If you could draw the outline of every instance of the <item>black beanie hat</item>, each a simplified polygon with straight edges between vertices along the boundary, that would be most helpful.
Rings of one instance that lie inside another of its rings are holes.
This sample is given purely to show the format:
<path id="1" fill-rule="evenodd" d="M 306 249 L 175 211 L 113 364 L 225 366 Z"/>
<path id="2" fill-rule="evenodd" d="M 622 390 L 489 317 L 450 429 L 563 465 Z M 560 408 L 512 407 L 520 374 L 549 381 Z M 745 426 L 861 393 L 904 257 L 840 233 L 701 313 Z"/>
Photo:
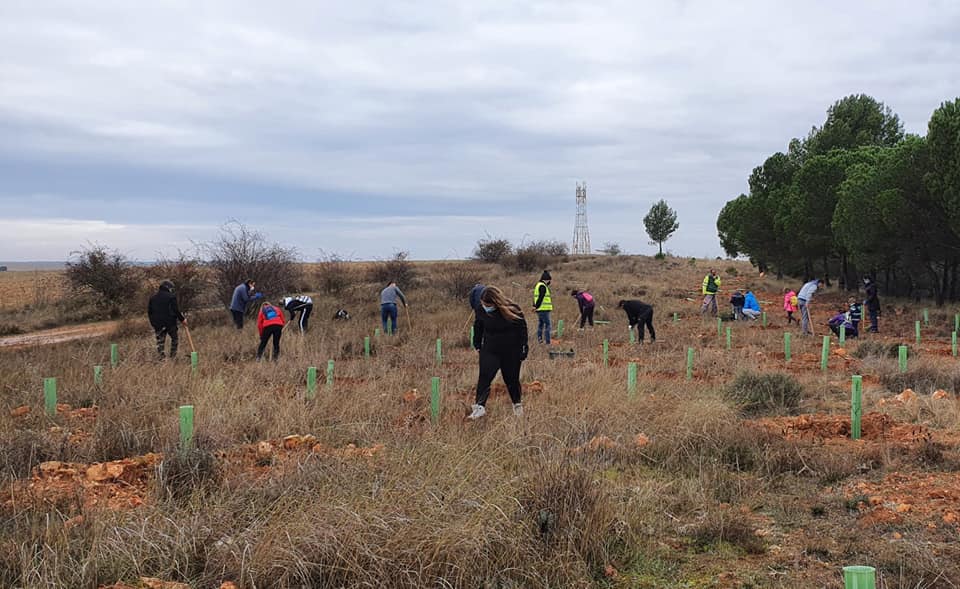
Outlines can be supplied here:
<path id="1" fill-rule="evenodd" d="M 541 281 L 548 281 L 552 279 L 551 275 L 550 275 L 549 271 L 545 270 L 544 270 L 540 278 Z"/>

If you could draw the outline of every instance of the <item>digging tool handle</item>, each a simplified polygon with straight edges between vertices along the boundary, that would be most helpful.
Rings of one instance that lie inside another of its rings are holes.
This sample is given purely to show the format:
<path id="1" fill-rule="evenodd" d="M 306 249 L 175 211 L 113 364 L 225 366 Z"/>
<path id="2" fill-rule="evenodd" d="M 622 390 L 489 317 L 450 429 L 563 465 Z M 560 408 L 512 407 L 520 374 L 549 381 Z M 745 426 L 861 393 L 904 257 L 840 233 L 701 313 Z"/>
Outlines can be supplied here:
<path id="1" fill-rule="evenodd" d="M 185 333 L 187 337 L 188 342 L 190 346 L 191 352 L 196 352 L 195 348 L 191 333 L 185 319 L 182 324 L 184 328 Z"/>

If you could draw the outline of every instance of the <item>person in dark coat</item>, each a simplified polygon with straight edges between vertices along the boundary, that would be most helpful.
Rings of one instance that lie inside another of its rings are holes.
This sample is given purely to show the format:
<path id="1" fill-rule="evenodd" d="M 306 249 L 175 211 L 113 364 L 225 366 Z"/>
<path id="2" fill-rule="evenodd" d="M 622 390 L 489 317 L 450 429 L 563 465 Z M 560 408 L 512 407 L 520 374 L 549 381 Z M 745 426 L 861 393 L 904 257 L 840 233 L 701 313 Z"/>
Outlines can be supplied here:
<path id="1" fill-rule="evenodd" d="M 262 293 L 255 292 L 256 281 L 249 279 L 235 288 L 231 298 L 230 310 L 234 324 L 237 329 L 242 329 L 244 320 L 244 315 L 250 303 L 263 297 Z"/>
<path id="2" fill-rule="evenodd" d="M 521 367 L 528 354 L 528 340 L 527 325 L 519 305 L 507 299 L 500 289 L 494 286 L 488 286 L 483 291 L 480 302 L 482 314 L 474 323 L 473 347 L 479 351 L 479 372 L 475 403 L 468 418 L 473 420 L 481 418 L 486 414 L 485 405 L 489 396 L 491 383 L 499 370 L 512 400 L 514 415 L 519 416 L 523 415 L 520 376 Z"/>
<path id="3" fill-rule="evenodd" d="M 628 318 L 629 326 L 631 330 L 636 326 L 638 331 L 638 341 L 642 346 L 644 339 L 644 325 L 650 333 L 651 339 L 651 343 L 656 341 L 656 337 L 653 322 L 653 307 L 638 300 L 620 300 L 617 307 L 623 309 Z"/>
<path id="4" fill-rule="evenodd" d="M 878 333 L 878 322 L 880 314 L 880 303 L 876 284 L 868 277 L 863 279 L 866 295 L 865 306 L 868 312 L 871 324 L 869 330 L 872 333 Z"/>
<path id="5" fill-rule="evenodd" d="M 179 309 L 172 282 L 165 280 L 160 285 L 157 293 L 149 299 L 147 312 L 149 321 L 155 332 L 156 344 L 160 358 L 165 358 L 165 341 L 168 334 L 170 338 L 170 358 L 174 358 L 177 353 L 179 340 L 178 335 L 178 329 L 179 323 L 186 323 L 186 319 Z"/>
<path id="6" fill-rule="evenodd" d="M 590 327 L 594 327 L 594 314 L 596 303 L 595 299 L 589 292 L 578 290 L 574 290 L 570 293 L 577 301 L 580 313 L 580 318 L 579 329 L 583 330 L 586 323 L 589 322 Z"/>

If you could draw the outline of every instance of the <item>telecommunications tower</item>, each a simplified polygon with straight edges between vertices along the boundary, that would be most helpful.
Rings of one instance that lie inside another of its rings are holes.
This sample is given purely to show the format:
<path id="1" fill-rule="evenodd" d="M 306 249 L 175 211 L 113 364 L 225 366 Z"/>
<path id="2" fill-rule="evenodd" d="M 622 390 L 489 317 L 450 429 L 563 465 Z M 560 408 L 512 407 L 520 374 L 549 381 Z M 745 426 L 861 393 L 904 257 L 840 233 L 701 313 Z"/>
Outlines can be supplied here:
<path id="1" fill-rule="evenodd" d="M 589 231 L 587 222 L 586 203 L 586 182 L 576 184 L 576 217 L 574 234 L 572 252 L 575 255 L 590 255 L 591 249 Z"/>

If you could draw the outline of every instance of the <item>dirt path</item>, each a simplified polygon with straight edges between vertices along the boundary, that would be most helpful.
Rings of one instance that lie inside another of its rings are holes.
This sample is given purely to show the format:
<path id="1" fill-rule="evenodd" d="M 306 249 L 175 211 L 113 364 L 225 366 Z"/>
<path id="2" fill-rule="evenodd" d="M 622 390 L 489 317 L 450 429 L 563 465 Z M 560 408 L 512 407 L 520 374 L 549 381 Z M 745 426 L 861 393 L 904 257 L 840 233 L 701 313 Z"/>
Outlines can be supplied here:
<path id="1" fill-rule="evenodd" d="M 102 336 L 111 332 L 118 325 L 117 320 L 56 328 L 18 335 L 4 337 L 0 338 L 0 350 L 16 349 L 33 346 L 47 345 Z"/>

